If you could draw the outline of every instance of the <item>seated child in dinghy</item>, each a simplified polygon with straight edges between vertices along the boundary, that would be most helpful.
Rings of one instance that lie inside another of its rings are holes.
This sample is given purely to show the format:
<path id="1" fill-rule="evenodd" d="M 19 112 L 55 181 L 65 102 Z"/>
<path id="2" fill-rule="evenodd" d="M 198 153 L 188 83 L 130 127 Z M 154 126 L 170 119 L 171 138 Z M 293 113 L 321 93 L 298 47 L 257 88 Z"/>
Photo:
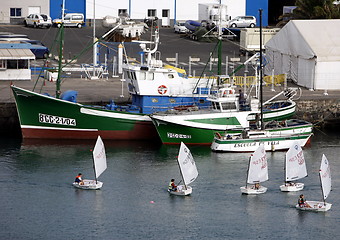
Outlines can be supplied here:
<path id="1" fill-rule="evenodd" d="M 80 185 L 84 185 L 84 183 L 82 179 L 82 175 L 80 172 L 76 177 L 74 182 L 79 184 Z"/>
<path id="2" fill-rule="evenodd" d="M 301 194 L 298 201 L 298 204 L 300 208 L 305 208 L 303 207 L 311 208 L 311 207 L 306 201 L 304 198 L 304 196 L 305 195 Z"/>
<path id="3" fill-rule="evenodd" d="M 171 180 L 169 184 L 168 190 L 171 191 L 177 191 L 177 187 L 175 183 L 175 179 L 171 179 Z"/>

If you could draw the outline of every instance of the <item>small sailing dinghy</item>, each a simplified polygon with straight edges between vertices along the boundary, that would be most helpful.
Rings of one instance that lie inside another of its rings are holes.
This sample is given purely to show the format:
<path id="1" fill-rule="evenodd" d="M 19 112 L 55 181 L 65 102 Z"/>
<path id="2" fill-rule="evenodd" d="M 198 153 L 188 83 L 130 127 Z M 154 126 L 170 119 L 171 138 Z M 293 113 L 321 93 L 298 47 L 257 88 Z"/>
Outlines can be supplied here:
<path id="1" fill-rule="evenodd" d="M 266 153 L 264 146 L 261 144 L 249 159 L 248 170 L 247 177 L 246 186 L 240 187 L 242 194 L 249 194 L 247 195 L 256 194 L 261 194 L 266 192 L 267 188 L 263 186 L 260 185 L 260 182 L 263 182 L 268 180 L 268 169 Z"/>
<path id="2" fill-rule="evenodd" d="M 177 186 L 177 190 L 172 192 L 169 188 L 168 192 L 173 195 L 178 195 L 183 196 L 190 195 L 192 192 L 192 187 L 188 185 L 193 182 L 194 182 L 198 175 L 198 173 L 196 165 L 192 155 L 190 151 L 187 147 L 182 141 L 181 143 L 178 157 L 177 159 L 180 171 L 184 185 L 181 185 Z"/>
<path id="3" fill-rule="evenodd" d="M 307 176 L 307 172 L 305 160 L 303 152 L 301 147 L 298 142 L 294 142 L 292 146 L 289 149 L 286 154 L 285 161 L 285 183 L 279 187 L 282 192 L 299 191 L 304 188 L 304 183 L 300 183 L 292 182 L 301 179 Z"/>
<path id="4" fill-rule="evenodd" d="M 85 179 L 84 178 L 83 183 L 79 183 L 73 182 L 73 186 L 77 188 L 89 190 L 96 190 L 101 188 L 103 184 L 104 183 L 97 180 L 100 175 L 106 170 L 107 166 L 105 149 L 104 144 L 100 136 L 98 136 L 95 146 L 93 150 L 93 163 L 95 178 L 95 180 L 89 180 Z"/>
<path id="5" fill-rule="evenodd" d="M 300 210 L 309 211 L 325 212 L 329 210 L 331 208 L 332 204 L 325 202 L 325 201 L 329 194 L 331 190 L 331 177 L 330 166 L 328 161 L 325 155 L 323 154 L 320 168 L 319 173 L 321 187 L 323 199 L 323 201 L 306 201 L 306 204 L 303 206 L 299 206 L 299 204 L 296 205 L 296 208 Z"/>

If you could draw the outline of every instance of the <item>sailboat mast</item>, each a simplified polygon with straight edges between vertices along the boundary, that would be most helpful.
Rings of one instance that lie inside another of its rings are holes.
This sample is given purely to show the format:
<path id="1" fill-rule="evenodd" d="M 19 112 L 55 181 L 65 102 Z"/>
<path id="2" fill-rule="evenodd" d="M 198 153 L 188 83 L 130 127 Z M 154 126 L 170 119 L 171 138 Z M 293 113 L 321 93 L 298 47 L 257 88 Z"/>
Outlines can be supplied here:
<path id="1" fill-rule="evenodd" d="M 260 70 L 259 68 L 260 76 L 260 106 L 261 114 L 260 112 L 261 130 L 265 129 L 264 128 L 263 117 L 263 73 L 262 52 L 262 11 L 264 10 L 260 9 L 259 8 L 260 24 Z"/>
<path id="2" fill-rule="evenodd" d="M 185 183 L 182 171 L 181 166 L 180 166 L 178 158 L 177 157 L 177 161 L 179 168 L 180 172 L 183 183 L 184 183 L 185 189 L 187 189 L 186 183 Z"/>
<path id="3" fill-rule="evenodd" d="M 319 171 L 319 177 L 321 189 L 322 197 L 324 204 L 327 203 L 325 201 L 325 197 L 323 196 L 325 196 L 323 188 L 322 179 L 321 172 L 321 168 Z"/>
<path id="4" fill-rule="evenodd" d="M 94 156 L 92 156 L 93 162 L 93 166 L 94 174 L 96 183 L 97 185 L 97 178 L 96 171 L 95 160 Z"/>
<path id="5" fill-rule="evenodd" d="M 251 158 L 252 156 L 249 157 L 248 166 L 247 172 L 246 183 L 246 188 L 247 188 L 249 173 L 250 166 L 251 160 Z"/>

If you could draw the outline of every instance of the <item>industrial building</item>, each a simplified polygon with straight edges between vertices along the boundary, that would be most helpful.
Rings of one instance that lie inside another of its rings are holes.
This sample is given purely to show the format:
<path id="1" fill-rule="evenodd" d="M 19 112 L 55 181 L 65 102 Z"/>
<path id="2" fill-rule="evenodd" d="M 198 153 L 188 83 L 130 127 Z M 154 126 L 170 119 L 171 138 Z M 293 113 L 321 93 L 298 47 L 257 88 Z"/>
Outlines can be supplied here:
<path id="1" fill-rule="evenodd" d="M 23 22 L 24 17 L 32 13 L 44 13 L 50 15 L 53 19 L 61 17 L 63 1 L 65 1 L 65 13 L 83 13 L 87 19 L 93 19 L 94 15 L 99 20 L 108 15 L 116 17 L 121 13 L 128 13 L 131 19 L 140 20 L 151 17 L 157 17 L 163 26 L 173 26 L 174 21 L 179 20 L 198 20 L 198 4 L 223 4 L 227 6 L 228 10 L 227 14 L 231 18 L 238 16 L 251 15 L 258 18 L 258 10 L 263 8 L 263 26 L 267 26 L 273 19 L 282 14 L 282 6 L 291 4 L 292 0 L 200 0 L 180 0 L 164 1 L 146 0 L 142 1 L 138 0 L 123 0 L 119 1 L 105 0 L 94 0 L 90 1 L 82 0 L 29 0 L 25 1 L 19 0 L 2 0 L 0 8 L 0 24 L 19 24 Z"/>

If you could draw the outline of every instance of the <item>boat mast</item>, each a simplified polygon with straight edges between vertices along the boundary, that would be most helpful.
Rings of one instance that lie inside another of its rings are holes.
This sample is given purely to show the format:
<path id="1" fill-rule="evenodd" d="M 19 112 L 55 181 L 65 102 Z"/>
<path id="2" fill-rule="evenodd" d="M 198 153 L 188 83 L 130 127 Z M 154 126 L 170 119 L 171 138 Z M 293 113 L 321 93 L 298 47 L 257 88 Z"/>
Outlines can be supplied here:
<path id="1" fill-rule="evenodd" d="M 217 73 L 219 76 L 223 73 L 221 73 L 222 65 L 222 32 L 221 21 L 222 15 L 221 17 L 222 12 L 221 7 L 221 0 L 220 1 L 219 12 L 218 29 L 218 69 Z"/>
<path id="2" fill-rule="evenodd" d="M 325 205 L 326 204 L 324 194 L 323 186 L 322 182 L 321 169 L 319 171 L 319 177 L 321 189 L 322 197 L 324 204 Z"/>
<path id="3" fill-rule="evenodd" d="M 96 173 L 95 160 L 94 153 L 93 155 L 92 153 L 93 164 L 94 175 L 95 177 L 96 185 L 97 183 L 97 177 Z M 92 152 L 93 153 L 94 149 L 93 148 Z"/>
<path id="4" fill-rule="evenodd" d="M 177 161 L 179 168 L 180 172 L 183 183 L 184 183 L 185 189 L 187 189 L 186 183 L 185 183 L 182 171 L 181 166 L 180 166 L 178 158 L 177 157 Z"/>
<path id="5" fill-rule="evenodd" d="M 263 74 L 262 67 L 263 69 L 262 56 L 262 11 L 264 10 L 260 9 L 259 8 L 260 22 L 260 70 L 259 68 L 260 76 L 260 106 L 261 114 L 260 112 L 261 130 L 265 129 L 264 128 L 263 115 Z"/>
<path id="6" fill-rule="evenodd" d="M 247 172 L 246 183 L 246 188 L 247 188 L 249 173 L 249 171 L 251 162 L 252 156 L 250 156 L 249 159 Z"/>
<path id="7" fill-rule="evenodd" d="M 62 11 L 62 17 L 61 26 L 59 30 L 59 46 L 58 65 L 58 74 L 56 82 L 56 98 L 59 98 L 60 96 L 61 91 L 60 90 L 61 77 L 62 69 L 63 48 L 64 44 L 64 18 L 65 4 L 65 0 L 63 0 Z"/>

